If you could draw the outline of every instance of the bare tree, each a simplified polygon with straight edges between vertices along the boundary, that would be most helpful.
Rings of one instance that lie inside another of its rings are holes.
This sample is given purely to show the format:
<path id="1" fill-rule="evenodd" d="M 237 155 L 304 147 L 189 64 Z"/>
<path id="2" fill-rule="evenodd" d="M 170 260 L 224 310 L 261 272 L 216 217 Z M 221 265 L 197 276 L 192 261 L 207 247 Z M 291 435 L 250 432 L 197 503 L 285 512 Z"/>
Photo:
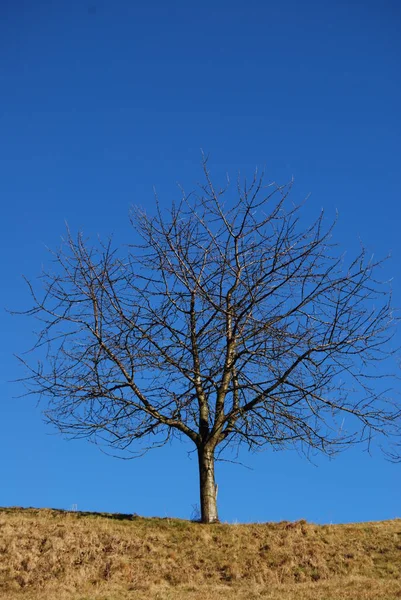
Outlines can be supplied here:
<path id="1" fill-rule="evenodd" d="M 309 228 L 299 226 L 299 206 L 288 205 L 290 186 L 264 185 L 262 177 L 255 176 L 249 185 L 238 183 L 234 201 L 226 199 L 232 188 L 215 189 L 204 162 L 205 183 L 165 213 L 157 203 L 153 217 L 136 207 L 131 214 L 138 244 L 126 247 L 124 257 L 108 243 L 91 247 L 82 235 L 68 235 L 60 250 L 54 253 L 55 270 L 43 272 L 41 294 L 30 284 L 34 305 L 27 314 L 38 316 L 42 324 L 34 350 L 46 347 L 46 359 L 36 367 L 29 365 L 28 389 L 48 398 L 46 417 L 64 433 L 88 438 L 128 452 L 136 441 L 147 437 L 149 447 L 162 444 L 175 435 L 188 437 L 197 449 L 199 466 L 201 519 L 205 524 L 218 520 L 214 466 L 223 449 L 244 443 L 252 449 L 267 445 L 282 449 L 294 443 L 305 451 L 316 450 L 329 454 L 379 433 L 387 435 L 399 433 L 399 408 L 377 385 L 384 373 L 374 365 L 388 357 L 394 322 L 388 292 L 375 278 L 380 263 L 366 256 L 364 251 L 347 263 L 331 242 L 332 228 L 324 229 L 322 215 Z"/>

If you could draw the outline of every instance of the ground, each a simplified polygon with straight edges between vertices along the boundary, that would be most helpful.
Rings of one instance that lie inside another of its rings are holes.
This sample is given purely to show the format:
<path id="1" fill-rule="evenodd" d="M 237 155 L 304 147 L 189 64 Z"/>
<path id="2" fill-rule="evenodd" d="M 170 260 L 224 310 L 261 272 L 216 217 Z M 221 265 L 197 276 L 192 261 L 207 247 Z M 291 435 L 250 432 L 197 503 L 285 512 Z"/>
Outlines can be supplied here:
<path id="1" fill-rule="evenodd" d="M 176 519 L 146 519 L 130 515 L 65 512 L 56 510 L 7 508 L 0 510 L 0 598 L 10 600 L 141 600 L 279 600 L 390 600 L 401 599 L 401 520 L 341 525 L 313 525 L 304 521 L 240 525 L 224 524 L 204 525 Z"/>

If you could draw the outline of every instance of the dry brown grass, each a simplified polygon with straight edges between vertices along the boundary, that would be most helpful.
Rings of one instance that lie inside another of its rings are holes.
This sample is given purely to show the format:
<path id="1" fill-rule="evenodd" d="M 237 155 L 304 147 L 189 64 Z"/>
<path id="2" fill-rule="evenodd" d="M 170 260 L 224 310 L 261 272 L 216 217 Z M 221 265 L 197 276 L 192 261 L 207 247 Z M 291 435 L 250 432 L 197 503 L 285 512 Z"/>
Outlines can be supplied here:
<path id="1" fill-rule="evenodd" d="M 401 520 L 363 524 L 318 526 L 301 521 L 294 523 L 239 525 L 218 524 L 207 526 L 175 519 L 146 519 L 128 516 L 11 508 L 0 510 L 0 598 L 10 600 L 38 600 L 43 598 L 61 600 L 196 600 L 227 600 L 233 598 L 244 600 L 381 600 L 401 599 Z"/>

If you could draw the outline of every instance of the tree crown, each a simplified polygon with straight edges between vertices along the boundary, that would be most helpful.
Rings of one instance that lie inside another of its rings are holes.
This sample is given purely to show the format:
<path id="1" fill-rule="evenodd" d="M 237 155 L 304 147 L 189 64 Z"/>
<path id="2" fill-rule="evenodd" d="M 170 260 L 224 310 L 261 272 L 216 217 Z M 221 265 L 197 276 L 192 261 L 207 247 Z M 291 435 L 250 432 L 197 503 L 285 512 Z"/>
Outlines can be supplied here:
<path id="1" fill-rule="evenodd" d="M 389 357 L 395 321 L 388 290 L 375 277 L 381 263 L 367 256 L 364 249 L 348 264 L 332 243 L 332 226 L 325 229 L 322 215 L 308 228 L 299 227 L 299 206 L 287 206 L 291 186 L 265 185 L 257 173 L 249 184 L 238 185 L 236 202 L 226 201 L 227 188 L 216 190 L 204 162 L 205 183 L 166 212 L 157 204 L 153 217 L 138 208 L 132 210 L 131 221 L 142 242 L 128 246 L 123 259 L 110 242 L 92 247 L 81 234 L 74 238 L 69 232 L 60 250 L 54 253 L 55 270 L 42 273 L 43 293 L 41 297 L 30 283 L 34 306 L 29 312 L 43 321 L 35 348 L 47 347 L 46 362 L 30 368 L 29 389 L 48 397 L 47 418 L 68 434 L 106 440 L 112 446 L 126 450 L 138 439 L 148 436 L 151 445 L 162 443 L 173 435 L 186 435 L 198 446 L 213 449 L 244 443 L 254 448 L 268 444 L 280 448 L 292 443 L 329 453 L 377 433 L 399 433 L 399 407 L 377 387 L 382 371 L 373 372 L 374 364 Z"/>

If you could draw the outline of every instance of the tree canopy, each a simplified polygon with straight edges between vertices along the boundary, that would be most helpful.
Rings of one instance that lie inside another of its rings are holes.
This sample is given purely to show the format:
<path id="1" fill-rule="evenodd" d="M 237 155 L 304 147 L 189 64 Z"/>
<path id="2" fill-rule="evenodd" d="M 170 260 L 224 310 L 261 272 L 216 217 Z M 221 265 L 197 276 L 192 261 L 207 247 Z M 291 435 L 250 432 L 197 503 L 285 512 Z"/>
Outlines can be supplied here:
<path id="1" fill-rule="evenodd" d="M 42 321 L 34 351 L 46 346 L 46 359 L 36 367 L 29 362 L 28 389 L 47 398 L 46 417 L 65 434 L 90 438 L 127 452 L 137 450 L 135 442 L 146 437 L 146 447 L 159 446 L 173 436 L 186 436 L 195 444 L 199 458 L 202 521 L 217 521 L 214 460 L 225 448 L 245 444 L 250 448 L 300 446 L 304 451 L 317 450 L 329 454 L 376 434 L 399 435 L 400 408 L 385 385 L 379 385 L 386 374 L 375 365 L 391 356 L 395 321 L 388 287 L 377 280 L 380 263 L 363 250 L 351 260 L 340 254 L 332 239 L 333 225 L 327 227 L 322 214 L 307 228 L 300 221 L 302 206 L 290 204 L 291 185 L 264 184 L 263 176 L 238 184 L 234 195 L 231 185 L 216 189 L 204 161 L 204 183 L 165 211 L 156 200 L 150 212 L 135 207 L 130 215 L 135 234 L 126 247 L 114 247 L 112 241 L 91 245 L 81 233 L 74 237 L 69 231 L 60 249 L 53 253 L 53 269 L 42 272 L 41 287 L 29 283 L 34 305 L 28 313 Z"/>

